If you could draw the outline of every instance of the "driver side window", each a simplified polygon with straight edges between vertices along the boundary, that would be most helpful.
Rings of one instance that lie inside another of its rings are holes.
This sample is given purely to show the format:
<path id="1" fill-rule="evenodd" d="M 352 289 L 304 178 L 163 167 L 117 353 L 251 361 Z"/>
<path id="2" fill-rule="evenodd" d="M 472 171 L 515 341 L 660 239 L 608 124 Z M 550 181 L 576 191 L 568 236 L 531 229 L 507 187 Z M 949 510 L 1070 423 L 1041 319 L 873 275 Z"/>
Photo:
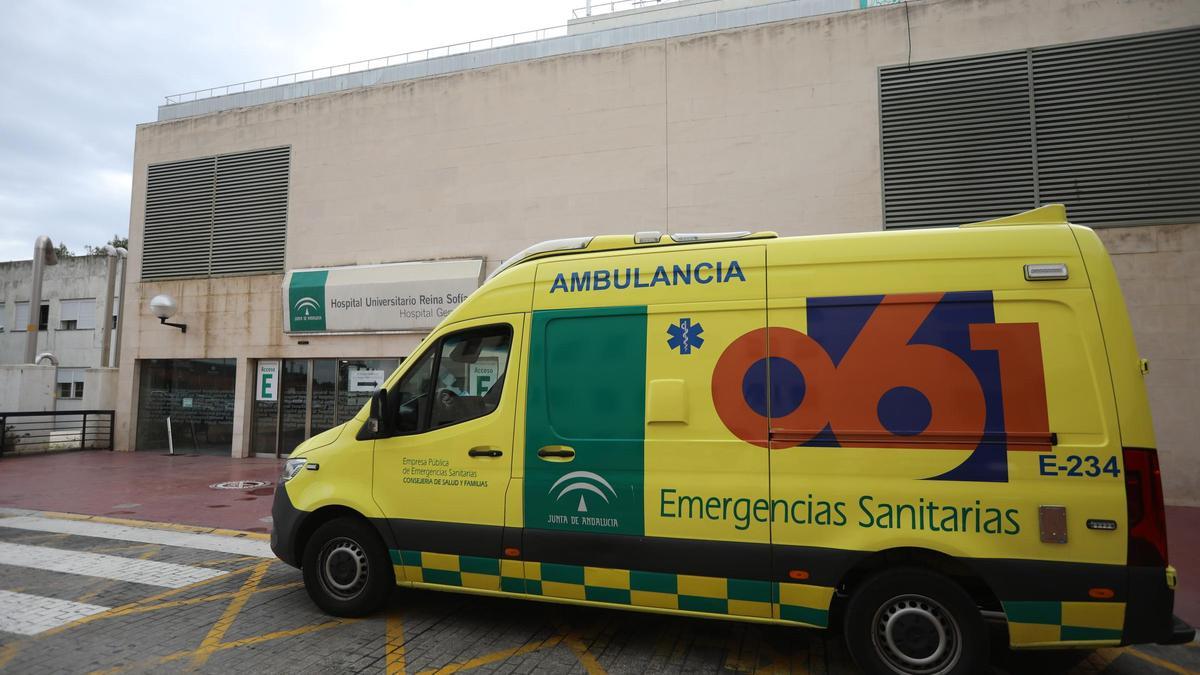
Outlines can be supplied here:
<path id="1" fill-rule="evenodd" d="M 435 349 L 427 349 L 420 359 L 404 376 L 391 392 L 391 398 L 395 401 L 394 422 L 396 434 L 411 434 L 421 430 L 423 420 L 427 418 L 430 403 L 429 394 Z"/>
<path id="2" fill-rule="evenodd" d="M 463 331 L 446 336 L 427 349 L 393 389 L 390 397 L 394 404 L 395 434 L 405 435 L 448 426 L 489 414 L 499 405 L 513 333 L 508 325 L 497 325 Z"/>

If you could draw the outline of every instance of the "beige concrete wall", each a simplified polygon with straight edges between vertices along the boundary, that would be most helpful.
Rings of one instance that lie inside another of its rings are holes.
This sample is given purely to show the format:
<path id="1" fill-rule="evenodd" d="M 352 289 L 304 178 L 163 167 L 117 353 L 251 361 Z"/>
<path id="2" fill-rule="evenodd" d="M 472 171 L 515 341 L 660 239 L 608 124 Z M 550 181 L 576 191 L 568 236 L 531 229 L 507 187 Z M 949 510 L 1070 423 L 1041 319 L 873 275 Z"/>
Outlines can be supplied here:
<path id="1" fill-rule="evenodd" d="M 1097 230 L 1112 257 L 1129 311 L 1140 354 L 1150 360 L 1150 371 L 1146 378 L 1163 476 L 1165 498 L 1172 504 L 1200 505 L 1200 475 L 1195 460 L 1197 422 L 1200 418 L 1200 295 L 1200 224 Z"/>
<path id="2" fill-rule="evenodd" d="M 54 411 L 56 402 L 56 367 L 48 365 L 12 364 L 2 364 L 0 368 L 0 411 L 11 412 L 35 412 Z"/>
<path id="3" fill-rule="evenodd" d="M 44 268 L 42 301 L 49 304 L 48 330 L 39 332 L 37 340 L 37 353 L 49 351 L 55 355 L 63 367 L 94 367 L 100 365 L 101 350 L 101 330 L 107 274 L 107 258 L 103 256 L 73 256 L 60 258 L 57 264 Z M 32 289 L 32 261 L 13 261 L 0 264 L 0 310 L 3 314 L 4 331 L 0 331 L 0 363 L 20 363 L 24 360 L 25 346 L 28 335 L 23 326 L 15 326 L 16 302 L 29 302 Z M 91 298 L 95 304 L 96 329 L 60 330 L 61 300 Z"/>
<path id="4" fill-rule="evenodd" d="M 784 234 L 876 230 L 881 222 L 877 70 L 884 65 L 940 59 L 1188 26 L 1200 23 L 1200 5 L 1193 0 L 930 0 L 523 62 L 138 127 L 135 152 L 126 335 L 122 356 L 119 410 L 136 405 L 136 358 L 235 357 L 245 370 L 254 358 L 405 355 L 416 341 L 412 336 L 310 337 L 306 346 L 281 334 L 280 275 L 140 283 L 139 278 L 146 167 L 152 163 L 280 145 L 293 147 L 286 266 L 298 268 L 482 255 L 492 270 L 501 259 L 537 240 L 581 234 L 661 230 L 775 229 Z M 1171 502 L 1194 501 L 1200 470 L 1182 460 L 1190 428 L 1173 395 L 1195 407 L 1197 384 L 1161 384 L 1149 380 Z M 160 291 L 176 296 L 189 334 L 160 326 L 144 308 L 149 298 Z M 1144 351 L 1194 360 L 1200 349 L 1183 342 L 1154 348 L 1158 328 L 1137 327 Z M 1134 288 L 1131 300 L 1135 320 L 1153 321 Z M 129 447 L 132 434 L 128 417 L 119 422 L 118 446 Z M 240 391 L 236 415 L 244 416 L 246 391 Z M 1195 289 L 1196 266 L 1182 273 Z M 1120 267 L 1123 283 L 1135 281 Z"/>

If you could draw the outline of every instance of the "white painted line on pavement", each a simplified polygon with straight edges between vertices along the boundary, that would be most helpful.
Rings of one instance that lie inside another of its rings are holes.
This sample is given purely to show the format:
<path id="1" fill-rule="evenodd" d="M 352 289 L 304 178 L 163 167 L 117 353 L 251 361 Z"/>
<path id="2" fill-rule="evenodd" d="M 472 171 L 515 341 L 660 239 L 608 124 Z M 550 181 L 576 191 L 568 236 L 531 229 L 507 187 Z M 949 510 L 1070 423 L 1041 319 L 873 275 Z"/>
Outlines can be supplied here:
<path id="1" fill-rule="evenodd" d="M 0 565 L 22 567 L 171 588 L 178 588 L 227 574 L 222 570 L 86 552 L 38 546 L 0 542 Z"/>
<path id="2" fill-rule="evenodd" d="M 12 528 L 44 532 L 59 533 L 134 542 L 157 544 L 263 558 L 276 558 L 270 549 L 268 542 L 256 539 L 145 528 L 82 520 L 59 519 L 35 516 L 19 516 L 0 519 L 0 528 Z"/>
<path id="3" fill-rule="evenodd" d="M 0 590 L 0 632 L 13 633 L 23 635 L 34 635 L 84 617 L 106 611 L 107 607 L 2 590 Z"/>

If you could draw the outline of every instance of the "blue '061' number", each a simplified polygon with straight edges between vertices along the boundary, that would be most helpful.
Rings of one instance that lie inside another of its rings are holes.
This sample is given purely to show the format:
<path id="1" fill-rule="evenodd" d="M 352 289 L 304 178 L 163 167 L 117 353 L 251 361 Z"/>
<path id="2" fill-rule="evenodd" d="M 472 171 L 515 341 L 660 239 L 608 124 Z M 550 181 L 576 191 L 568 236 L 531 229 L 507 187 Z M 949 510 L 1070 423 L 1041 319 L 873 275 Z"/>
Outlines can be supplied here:
<path id="1" fill-rule="evenodd" d="M 1039 456 L 1039 473 L 1044 476 L 1095 477 L 1105 473 L 1117 478 L 1121 473 L 1115 456 L 1110 456 L 1101 465 L 1101 458 L 1090 455 L 1085 456 L 1069 455 L 1064 458 L 1064 463 L 1059 463 L 1058 455 L 1048 454 Z"/>

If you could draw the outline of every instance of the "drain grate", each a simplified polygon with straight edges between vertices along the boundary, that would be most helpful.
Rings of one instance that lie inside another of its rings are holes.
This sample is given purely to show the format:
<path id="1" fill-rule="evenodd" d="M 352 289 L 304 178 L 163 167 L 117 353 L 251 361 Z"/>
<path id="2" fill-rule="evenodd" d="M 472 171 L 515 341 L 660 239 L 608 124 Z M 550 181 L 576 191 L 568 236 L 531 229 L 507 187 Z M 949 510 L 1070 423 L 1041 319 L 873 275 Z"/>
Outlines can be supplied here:
<path id="1" fill-rule="evenodd" d="M 228 481 L 209 485 L 210 489 L 227 490 L 250 490 L 270 486 L 271 482 L 250 480 L 242 480 L 238 481 Z"/>

